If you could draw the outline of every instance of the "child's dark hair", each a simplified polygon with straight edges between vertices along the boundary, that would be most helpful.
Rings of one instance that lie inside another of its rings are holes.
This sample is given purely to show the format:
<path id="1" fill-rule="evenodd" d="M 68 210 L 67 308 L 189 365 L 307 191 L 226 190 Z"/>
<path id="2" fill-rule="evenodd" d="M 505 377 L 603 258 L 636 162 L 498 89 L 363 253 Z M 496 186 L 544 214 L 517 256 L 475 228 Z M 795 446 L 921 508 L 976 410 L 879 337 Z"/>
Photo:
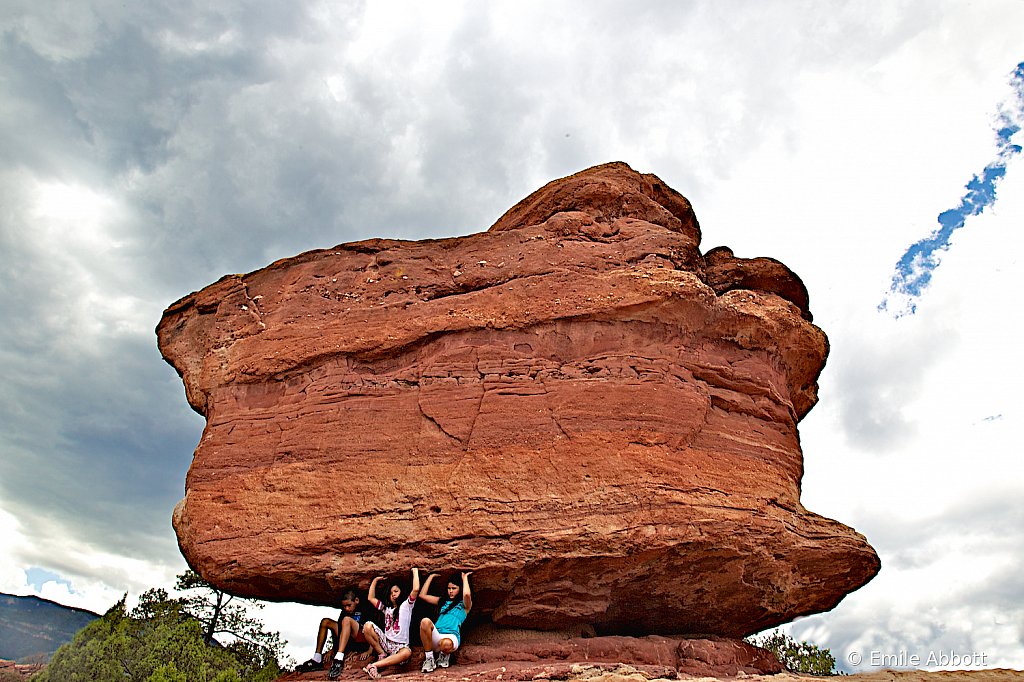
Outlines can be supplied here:
<path id="1" fill-rule="evenodd" d="M 449 598 L 446 589 L 442 599 L 438 603 L 436 619 L 449 612 L 463 603 L 463 590 L 461 577 L 458 573 L 454 573 L 447 582 L 446 585 L 454 585 L 458 587 L 458 592 L 454 598 Z"/>
<path id="2" fill-rule="evenodd" d="M 349 588 L 344 592 L 343 592 L 341 597 L 341 601 L 351 601 L 355 602 L 358 598 L 358 592 L 353 588 Z"/>
<path id="3" fill-rule="evenodd" d="M 395 580 L 388 585 L 388 590 L 386 594 L 386 599 L 382 600 L 386 606 L 390 606 L 390 594 L 393 586 L 397 586 L 400 591 L 398 599 L 395 602 L 396 607 L 401 605 L 408 597 L 411 591 L 411 586 L 400 580 Z"/>

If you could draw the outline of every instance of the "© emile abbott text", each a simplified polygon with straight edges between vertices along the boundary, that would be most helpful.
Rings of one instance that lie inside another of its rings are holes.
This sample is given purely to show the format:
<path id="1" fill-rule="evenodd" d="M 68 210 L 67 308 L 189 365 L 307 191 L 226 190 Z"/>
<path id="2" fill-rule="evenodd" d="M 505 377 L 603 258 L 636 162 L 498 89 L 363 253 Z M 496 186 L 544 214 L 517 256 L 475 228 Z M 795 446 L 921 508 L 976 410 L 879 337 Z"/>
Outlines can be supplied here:
<path id="1" fill-rule="evenodd" d="M 884 653 L 880 651 L 867 651 L 868 657 L 867 663 L 872 666 L 885 667 L 913 667 L 921 665 L 930 666 L 950 666 L 957 667 L 980 666 L 986 665 L 987 652 L 956 653 L 953 649 L 948 652 L 941 650 L 930 651 L 926 657 L 904 651 L 893 653 Z M 849 662 L 854 665 L 860 665 L 864 660 L 864 656 L 860 652 L 854 651 L 847 656 Z"/>

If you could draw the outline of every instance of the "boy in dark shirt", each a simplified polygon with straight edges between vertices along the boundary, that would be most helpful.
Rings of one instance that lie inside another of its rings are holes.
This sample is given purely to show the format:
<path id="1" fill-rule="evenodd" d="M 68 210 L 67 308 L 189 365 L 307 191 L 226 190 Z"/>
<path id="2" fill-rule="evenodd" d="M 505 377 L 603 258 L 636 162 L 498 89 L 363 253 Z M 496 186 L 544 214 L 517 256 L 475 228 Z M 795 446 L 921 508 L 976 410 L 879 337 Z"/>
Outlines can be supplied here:
<path id="1" fill-rule="evenodd" d="M 311 659 L 296 667 L 297 672 L 309 672 L 323 670 L 331 663 L 328 679 L 338 679 L 343 668 L 346 649 L 350 642 L 366 643 L 363 633 L 363 625 L 369 618 L 369 614 L 363 612 L 361 601 L 353 588 L 343 592 L 341 603 L 342 608 L 337 621 L 326 618 L 321 620 L 317 641 L 316 652 Z M 328 631 L 332 633 L 333 647 L 326 655 L 321 655 Z"/>

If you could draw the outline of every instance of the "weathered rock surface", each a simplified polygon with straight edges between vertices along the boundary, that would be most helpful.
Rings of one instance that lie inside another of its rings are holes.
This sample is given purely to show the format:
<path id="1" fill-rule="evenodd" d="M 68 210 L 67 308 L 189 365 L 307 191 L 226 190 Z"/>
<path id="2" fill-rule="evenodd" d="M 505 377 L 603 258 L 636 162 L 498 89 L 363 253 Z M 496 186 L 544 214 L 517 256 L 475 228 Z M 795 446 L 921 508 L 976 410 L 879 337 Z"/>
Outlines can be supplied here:
<path id="1" fill-rule="evenodd" d="M 500 672 L 504 680 L 572 679 L 580 677 L 582 665 L 597 666 L 596 674 L 609 670 L 628 668 L 631 673 L 641 673 L 638 682 L 653 678 L 676 679 L 679 675 L 726 676 L 778 673 L 786 669 L 772 653 L 741 640 L 716 637 L 670 638 L 653 635 L 639 638 L 619 636 L 563 639 L 539 638 L 498 644 L 462 646 L 452 658 L 452 667 L 447 670 L 439 668 L 428 677 L 438 682 L 479 677 Z M 381 668 L 385 675 L 413 673 L 418 677 L 424 657 L 423 651 L 414 646 L 411 657 L 403 665 Z M 366 678 L 362 670 L 372 658 L 350 653 L 344 660 L 341 679 Z M 291 673 L 278 679 L 311 680 L 328 679 L 326 670 L 309 673 Z"/>
<path id="2" fill-rule="evenodd" d="M 230 276 L 169 306 L 157 330 L 161 351 L 182 376 L 189 403 L 208 419 L 173 520 L 183 554 L 204 577 L 231 592 L 271 599 L 333 604 L 341 587 L 380 575 L 408 575 L 409 568 L 474 570 L 475 618 L 503 626 L 553 629 L 588 623 L 601 634 L 697 633 L 739 637 L 803 615 L 827 610 L 878 572 L 878 556 L 856 531 L 803 509 L 799 497 L 803 465 L 796 424 L 816 402 L 817 379 L 828 351 L 825 334 L 811 323 L 806 290 L 796 276 L 777 260 L 736 258 L 728 248 L 699 253 L 700 231 L 688 201 L 656 178 L 617 162 L 550 183 L 515 206 L 484 234 L 417 242 L 370 240 L 302 254 L 249 274 Z"/>
<path id="3" fill-rule="evenodd" d="M 0 674 L 5 674 L 9 676 L 15 674 L 22 676 L 26 680 L 33 675 L 47 667 L 45 664 L 18 664 L 14 661 L 4 659 L 0 659 Z"/>

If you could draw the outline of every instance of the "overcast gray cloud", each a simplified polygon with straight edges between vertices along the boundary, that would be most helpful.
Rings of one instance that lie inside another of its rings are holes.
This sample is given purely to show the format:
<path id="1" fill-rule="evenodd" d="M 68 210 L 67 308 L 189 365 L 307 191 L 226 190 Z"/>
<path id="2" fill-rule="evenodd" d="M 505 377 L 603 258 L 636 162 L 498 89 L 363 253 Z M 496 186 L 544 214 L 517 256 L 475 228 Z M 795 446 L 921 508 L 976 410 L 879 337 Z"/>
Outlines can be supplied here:
<path id="1" fill-rule="evenodd" d="M 0 233 L 3 254 L 0 346 L 2 414 L 0 496 L 39 546 L 22 560 L 57 568 L 70 577 L 90 572 L 80 561 L 66 566 L 48 543 L 65 536 L 108 553 L 179 564 L 169 524 L 169 511 L 182 493 L 182 480 L 203 421 L 188 411 L 175 373 L 160 361 L 151 332 L 164 305 L 233 266 L 255 267 L 266 258 L 268 239 L 260 232 L 323 233 L 322 221 L 306 215 L 289 222 L 254 200 L 274 179 L 241 184 L 239 177 L 259 166 L 260 140 L 246 142 L 245 121 L 232 121 L 232 101 L 284 75 L 273 59 L 273 43 L 316 32 L 316 23 L 298 6 L 226 3 L 173 11 L 160 6 L 78 8 L 70 23 L 50 20 L 62 14 L 43 4 L 7 22 L 0 47 L 7 124 L 0 148 L 4 164 L 0 185 L 6 209 Z"/>

